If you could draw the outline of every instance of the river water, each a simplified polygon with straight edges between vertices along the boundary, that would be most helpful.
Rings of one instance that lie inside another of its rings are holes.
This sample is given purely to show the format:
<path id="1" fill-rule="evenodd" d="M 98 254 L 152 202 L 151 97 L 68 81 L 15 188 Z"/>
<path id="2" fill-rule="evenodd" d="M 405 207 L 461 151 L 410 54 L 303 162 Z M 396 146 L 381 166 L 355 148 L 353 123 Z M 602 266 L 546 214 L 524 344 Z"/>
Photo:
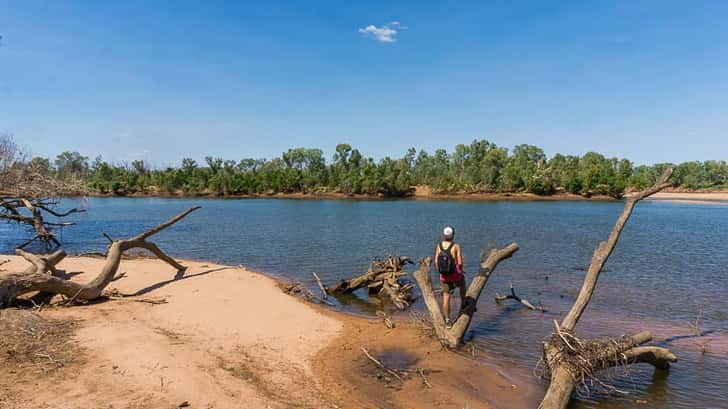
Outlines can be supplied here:
<path id="1" fill-rule="evenodd" d="M 500 366 L 516 366 L 522 371 L 534 369 L 540 357 L 540 341 L 552 331 L 554 319 L 562 317 L 574 300 L 595 246 L 606 238 L 624 204 L 616 202 L 533 202 L 269 200 L 95 198 L 81 201 L 68 199 L 66 204 L 87 206 L 89 212 L 74 217 L 78 224 L 62 231 L 62 240 L 68 253 L 105 249 L 101 231 L 118 238 L 131 236 L 196 203 L 203 208 L 157 236 L 156 242 L 174 256 L 245 265 L 254 270 L 307 283 L 314 288 L 311 272 L 316 271 L 326 283 L 365 272 L 369 260 L 392 253 L 418 258 L 430 255 L 444 223 L 456 226 L 456 240 L 462 244 L 466 272 L 474 273 L 482 252 L 515 241 L 522 247 L 512 258 L 501 263 L 484 290 L 473 327 L 474 340 L 487 355 L 497 357 Z M 626 394 L 582 396 L 573 406 L 579 408 L 728 408 L 728 204 L 693 204 L 647 201 L 639 203 L 602 275 L 596 293 L 576 332 L 590 336 L 614 336 L 652 330 L 656 343 L 670 348 L 681 360 L 668 372 L 656 372 L 647 366 L 634 366 L 629 374 L 615 373 L 611 383 Z M 530 311 L 513 304 L 498 305 L 492 300 L 496 292 L 506 292 L 511 281 L 520 294 L 549 308 L 546 314 Z M 337 308 L 370 315 L 380 307 L 363 294 L 341 300 Z M 14 226 L 0 224 L 0 253 L 10 253 L 25 235 Z M 703 309 L 702 337 L 696 337 L 689 325 Z"/>

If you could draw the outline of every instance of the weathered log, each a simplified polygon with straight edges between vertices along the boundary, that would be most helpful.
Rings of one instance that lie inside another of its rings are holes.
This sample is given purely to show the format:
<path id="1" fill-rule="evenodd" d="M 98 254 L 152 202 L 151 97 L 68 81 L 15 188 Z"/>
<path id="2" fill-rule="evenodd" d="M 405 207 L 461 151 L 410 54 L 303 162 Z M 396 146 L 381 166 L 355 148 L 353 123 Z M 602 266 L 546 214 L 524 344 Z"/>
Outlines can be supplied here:
<path id="1" fill-rule="evenodd" d="M 566 408 L 578 383 L 584 379 L 596 376 L 595 372 L 612 367 L 638 363 L 648 363 L 659 369 L 667 369 L 671 363 L 677 361 L 677 357 L 667 349 L 653 346 L 639 346 L 653 339 L 648 331 L 633 336 L 615 340 L 582 340 L 574 335 L 574 329 L 593 296 L 599 276 L 607 260 L 612 253 L 625 226 L 636 204 L 641 200 L 669 186 L 668 182 L 672 174 L 672 169 L 668 169 L 652 187 L 629 197 L 609 236 L 608 240 L 600 243 L 593 255 L 581 289 L 574 304 L 560 325 L 555 323 L 556 330 L 549 340 L 543 343 L 543 354 L 550 378 L 550 385 L 539 408 L 546 409 L 557 409 Z"/>
<path id="2" fill-rule="evenodd" d="M 401 268 L 406 264 L 412 263 L 408 257 L 399 257 L 389 256 L 383 260 L 375 260 L 370 264 L 366 273 L 360 276 L 347 280 L 341 280 L 332 286 L 326 287 L 317 280 L 317 284 L 321 287 L 322 292 L 330 294 L 347 294 L 366 287 L 371 295 L 387 296 L 398 309 L 403 310 L 409 307 L 414 300 L 414 296 L 411 291 L 414 285 L 401 278 L 408 274 Z"/>
<path id="3" fill-rule="evenodd" d="M 548 312 L 543 306 L 539 305 L 540 306 L 535 306 L 527 299 L 519 297 L 516 292 L 511 282 L 510 286 L 510 294 L 504 295 L 496 294 L 495 299 L 496 303 L 500 303 L 509 299 L 512 299 L 520 303 L 527 308 L 531 310 L 539 311 L 544 312 Z"/>
<path id="4" fill-rule="evenodd" d="M 55 267 L 67 254 L 61 249 L 45 255 L 38 255 L 26 252 L 20 248 L 15 252 L 31 263 L 27 269 L 21 272 L 6 272 L 0 273 L 0 308 L 12 304 L 17 297 L 24 294 L 37 291 L 56 294 L 61 294 L 76 300 L 92 300 L 99 297 L 107 285 L 113 280 L 119 267 L 123 253 L 133 248 L 142 248 L 151 252 L 160 259 L 178 270 L 182 270 L 186 268 L 167 255 L 152 242 L 146 241 L 147 238 L 172 225 L 200 207 L 194 206 L 163 223 L 134 237 L 124 240 L 115 240 L 110 243 L 106 257 L 106 262 L 97 277 L 85 284 L 78 283 L 61 278 L 46 272 L 53 271 Z"/>
<path id="5" fill-rule="evenodd" d="M 348 294 L 371 284 L 376 281 L 382 281 L 380 280 L 376 280 L 376 272 L 369 270 L 364 274 L 347 280 L 341 280 L 332 286 L 326 286 L 326 292 L 333 294 Z"/>
<path id="6" fill-rule="evenodd" d="M 370 286 L 377 281 L 381 281 L 394 275 L 395 277 L 405 276 L 407 273 L 401 270 L 405 264 L 412 263 L 408 257 L 398 257 L 390 256 L 383 260 L 376 260 L 370 263 L 368 270 L 362 275 L 346 280 L 342 280 L 331 286 L 326 287 L 326 291 L 330 294 L 348 294 L 362 288 Z"/>
<path id="7" fill-rule="evenodd" d="M 420 261 L 420 267 L 413 275 L 420 288 L 436 334 L 442 344 L 449 348 L 456 348 L 462 343 L 462 339 L 470 324 L 479 298 L 485 285 L 498 264 L 503 260 L 511 257 L 520 247 L 515 243 L 498 250 L 492 250 L 487 257 L 480 265 L 479 272 L 472 280 L 467 290 L 465 300 L 461 300 L 462 304 L 460 313 L 450 328 L 447 328 L 440 304 L 434 294 L 431 278 L 431 257 Z"/>

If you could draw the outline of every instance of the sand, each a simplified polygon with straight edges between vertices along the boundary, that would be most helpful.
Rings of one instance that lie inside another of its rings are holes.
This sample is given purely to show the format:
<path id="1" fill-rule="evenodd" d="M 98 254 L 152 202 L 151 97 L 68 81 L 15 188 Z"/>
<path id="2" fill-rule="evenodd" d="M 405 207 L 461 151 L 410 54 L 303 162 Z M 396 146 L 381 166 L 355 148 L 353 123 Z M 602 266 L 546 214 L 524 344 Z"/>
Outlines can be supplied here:
<path id="1" fill-rule="evenodd" d="M 650 200 L 656 200 L 672 202 L 676 203 L 693 204 L 728 205 L 728 192 L 660 192 L 650 197 Z"/>
<path id="2" fill-rule="evenodd" d="M 50 309 L 42 313 L 51 317 L 80 319 L 82 323 L 75 340 L 86 352 L 88 364 L 76 369 L 71 378 L 35 391 L 32 402 L 23 402 L 19 407 L 56 407 L 73 408 L 96 407 L 174 407 L 185 401 L 197 407 L 241 407 L 260 408 L 289 406 L 269 401 L 278 394 L 309 403 L 312 407 L 319 403 L 315 394 L 310 396 L 302 386 L 312 377 L 310 360 L 321 347 L 341 332 L 342 324 L 309 308 L 302 308 L 298 301 L 282 293 L 272 279 L 245 270 L 208 263 L 184 261 L 189 268 L 185 275 L 175 279 L 176 272 L 157 260 L 140 259 L 123 262 L 120 271 L 126 272 L 126 276 L 110 285 L 123 293 L 139 294 L 141 298 L 165 299 L 168 303 L 158 305 L 122 300 L 77 307 Z M 67 258 L 58 267 L 70 272 L 99 271 L 103 259 Z M 16 259 L 2 267 L 7 269 L 22 268 L 24 261 Z M 88 280 L 88 274 L 74 275 L 73 280 Z"/>
<path id="3" fill-rule="evenodd" d="M 243 268 L 185 260 L 188 270 L 180 274 L 156 259 L 124 260 L 119 271 L 126 274 L 108 287 L 135 297 L 67 307 L 55 306 L 25 313 L 72 327 L 70 344 L 60 343 L 65 354 L 30 352 L 30 363 L 19 359 L 2 361 L 0 408 L 173 408 L 177 407 L 208 408 L 450 408 L 516 408 L 533 406 L 542 392 L 526 372 L 476 361 L 466 355 L 444 351 L 434 339 L 424 336 L 418 324 L 399 321 L 396 329 L 386 329 L 381 321 L 351 316 L 308 304 L 298 298 L 284 294 L 273 279 Z M 57 266 L 78 281 L 87 281 L 101 267 L 103 259 L 70 257 Z M 362 346 L 394 366 L 404 365 L 413 373 L 402 382 L 392 382 L 359 350 Z M 0 256 L 11 261 L 0 268 L 23 269 L 27 262 L 15 256 Z M 433 388 L 427 387 L 416 369 L 422 368 Z M 8 320 L 14 310 L 4 310 L 1 320 Z M 33 327 L 22 331 L 35 335 Z M 4 332 L 0 337 L 14 336 Z M 153 304 L 139 300 L 162 302 Z"/>

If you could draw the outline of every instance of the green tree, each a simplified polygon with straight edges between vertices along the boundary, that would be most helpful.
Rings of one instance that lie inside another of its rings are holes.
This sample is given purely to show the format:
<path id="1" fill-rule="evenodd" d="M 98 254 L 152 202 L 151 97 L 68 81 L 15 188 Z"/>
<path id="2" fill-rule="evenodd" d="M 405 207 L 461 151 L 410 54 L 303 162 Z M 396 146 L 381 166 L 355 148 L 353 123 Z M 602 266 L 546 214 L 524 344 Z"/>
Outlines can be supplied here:
<path id="1" fill-rule="evenodd" d="M 70 152 L 66 151 L 58 155 L 54 161 L 57 172 L 62 177 L 74 176 L 81 177 L 88 176 L 89 172 L 88 157 L 84 156 L 77 152 Z"/>

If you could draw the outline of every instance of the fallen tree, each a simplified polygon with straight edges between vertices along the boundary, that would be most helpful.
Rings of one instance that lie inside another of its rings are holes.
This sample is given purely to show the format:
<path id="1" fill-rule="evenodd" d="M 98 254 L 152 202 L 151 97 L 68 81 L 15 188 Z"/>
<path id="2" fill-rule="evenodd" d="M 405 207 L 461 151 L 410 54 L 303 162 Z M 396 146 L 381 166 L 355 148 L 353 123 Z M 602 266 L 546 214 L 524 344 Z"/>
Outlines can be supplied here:
<path id="1" fill-rule="evenodd" d="M 366 273 L 360 276 L 345 280 L 341 280 L 335 284 L 328 287 L 323 285 L 317 277 L 317 282 L 324 295 L 331 294 L 349 294 L 359 289 L 366 288 L 370 295 L 387 296 L 398 309 L 403 310 L 407 308 L 415 299 L 412 291 L 414 284 L 402 278 L 407 276 L 407 272 L 403 270 L 403 266 L 413 262 L 407 257 L 401 257 L 389 256 L 382 260 L 375 260 L 371 262 Z"/>
<path id="2" fill-rule="evenodd" d="M 433 292 L 431 277 L 431 257 L 421 260 L 419 269 L 414 273 L 414 277 L 420 289 L 431 319 L 436 335 L 442 344 L 449 348 L 456 348 L 462 343 L 462 339 L 468 328 L 476 311 L 476 306 L 483 289 L 495 268 L 501 261 L 511 257 L 520 247 L 515 243 L 511 244 L 501 249 L 491 251 L 485 260 L 481 262 L 478 273 L 473 278 L 467 290 L 465 300 L 461 300 L 462 305 L 459 316 L 455 320 L 450 328 L 446 326 L 444 317 L 438 301 Z"/>
<path id="3" fill-rule="evenodd" d="M 44 214 L 54 216 L 60 219 L 64 218 L 74 213 L 85 212 L 86 209 L 74 208 L 64 211 L 58 211 L 54 209 L 58 204 L 57 200 L 50 198 L 0 197 L 0 220 L 5 220 L 9 222 L 28 226 L 32 228 L 34 234 L 30 239 L 18 246 L 21 250 L 36 240 L 43 242 L 46 246 L 47 250 L 51 248 L 60 246 L 60 243 L 53 232 L 54 229 L 66 227 L 76 223 L 68 221 L 47 221 Z"/>
<path id="4" fill-rule="evenodd" d="M 542 305 L 534 306 L 528 299 L 520 297 L 517 295 L 513 286 L 512 283 L 509 286 L 509 294 L 505 295 L 497 294 L 495 295 L 495 299 L 496 303 L 500 303 L 505 301 L 511 299 L 521 304 L 527 308 L 535 311 L 548 312 Z"/>
<path id="5" fill-rule="evenodd" d="M 23 153 L 10 135 L 0 133 L 0 220 L 29 227 L 33 232 L 31 238 L 17 247 L 22 249 L 36 240 L 43 242 L 47 251 L 60 245 L 53 231 L 75 223 L 62 220 L 73 213 L 83 212 L 83 209 L 75 208 L 65 211 L 57 211 L 61 196 L 82 195 L 85 190 L 82 182 L 76 177 L 61 179 L 52 176 L 47 168 L 34 161 L 27 162 L 27 154 Z M 48 216 L 56 217 L 53 221 L 47 221 Z"/>
<path id="6" fill-rule="evenodd" d="M 650 332 L 642 332 L 632 336 L 626 336 L 616 339 L 592 340 L 581 339 L 575 335 L 574 329 L 593 296 L 600 273 L 616 245 L 623 229 L 637 203 L 641 200 L 669 186 L 668 181 L 672 174 L 672 169 L 668 169 L 652 187 L 629 197 L 609 236 L 608 240 L 600 243 L 593 255 L 581 289 L 573 306 L 561 323 L 554 321 L 555 330 L 548 340 L 543 343 L 543 359 L 546 369 L 545 376 L 551 380 L 540 409 L 557 409 L 566 408 L 577 385 L 585 385 L 590 381 L 599 385 L 605 385 L 597 377 L 597 372 L 605 369 L 637 363 L 648 363 L 659 369 L 668 369 L 671 362 L 677 362 L 677 357 L 667 349 L 654 346 L 640 346 L 652 340 Z"/>
<path id="7" fill-rule="evenodd" d="M 139 248 L 147 250 L 163 261 L 179 271 L 186 268 L 166 254 L 154 243 L 147 239 L 179 221 L 190 213 L 201 207 L 194 206 L 157 226 L 129 239 L 115 240 L 104 234 L 110 242 L 106 256 L 106 261 L 100 273 L 92 280 L 85 284 L 71 281 L 60 277 L 55 268 L 58 263 L 66 257 L 66 253 L 61 249 L 44 255 L 30 253 L 18 248 L 15 252 L 32 264 L 25 270 L 20 272 L 6 271 L 0 273 L 0 307 L 12 305 L 18 296 L 33 292 L 41 292 L 55 294 L 61 294 L 73 300 L 92 300 L 98 298 L 106 287 L 114 278 L 119 267 L 123 253 L 134 248 Z"/>

